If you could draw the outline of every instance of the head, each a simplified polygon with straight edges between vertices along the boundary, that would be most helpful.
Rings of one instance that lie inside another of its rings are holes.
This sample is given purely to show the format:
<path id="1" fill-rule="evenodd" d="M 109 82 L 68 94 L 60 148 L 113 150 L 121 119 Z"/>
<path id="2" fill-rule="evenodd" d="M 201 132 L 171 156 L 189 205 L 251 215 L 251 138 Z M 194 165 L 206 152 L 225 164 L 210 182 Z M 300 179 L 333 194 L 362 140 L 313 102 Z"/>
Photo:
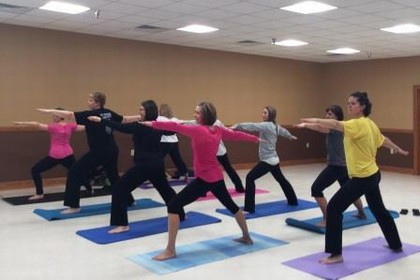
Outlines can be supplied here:
<path id="1" fill-rule="evenodd" d="M 344 116 L 342 108 L 338 105 L 332 105 L 325 109 L 326 114 L 325 117 L 331 119 L 335 119 L 341 121 L 344 119 Z"/>
<path id="2" fill-rule="evenodd" d="M 348 99 L 347 106 L 348 112 L 350 116 L 355 117 L 365 116 L 365 117 L 369 116 L 371 112 L 372 104 L 370 101 L 366 92 L 355 92 L 351 94 L 350 95 Z"/>
<path id="3" fill-rule="evenodd" d="M 52 118 L 53 118 L 53 122 L 57 122 L 56 123 L 66 120 L 65 119 L 57 115 L 53 115 Z M 60 107 L 56 107 L 58 108 L 55 108 L 55 110 L 59 110 L 63 111 L 64 109 Z"/>
<path id="4" fill-rule="evenodd" d="M 104 108 L 106 101 L 106 96 L 104 93 L 100 92 L 94 92 L 89 95 L 88 104 L 89 109 L 94 110 L 92 109 L 97 109 Z"/>
<path id="5" fill-rule="evenodd" d="M 196 107 L 194 114 L 195 119 L 197 123 L 204 125 L 213 125 L 214 123 L 217 119 L 217 114 L 216 109 L 212 103 L 208 102 L 200 102 Z"/>
<path id="6" fill-rule="evenodd" d="M 263 110 L 262 117 L 264 122 L 265 121 L 276 123 L 276 109 L 274 107 L 270 106 L 266 106 Z"/>
<path id="7" fill-rule="evenodd" d="M 164 103 L 165 104 L 161 104 L 160 107 L 159 111 L 159 115 L 163 116 L 169 119 L 171 119 L 173 116 L 173 114 L 170 106 L 169 105 Z"/>
<path id="8" fill-rule="evenodd" d="M 146 121 L 152 121 L 157 119 L 158 115 L 158 108 L 154 100 L 147 100 L 142 102 L 141 103 L 139 111 L 141 119 L 141 120 Z"/>

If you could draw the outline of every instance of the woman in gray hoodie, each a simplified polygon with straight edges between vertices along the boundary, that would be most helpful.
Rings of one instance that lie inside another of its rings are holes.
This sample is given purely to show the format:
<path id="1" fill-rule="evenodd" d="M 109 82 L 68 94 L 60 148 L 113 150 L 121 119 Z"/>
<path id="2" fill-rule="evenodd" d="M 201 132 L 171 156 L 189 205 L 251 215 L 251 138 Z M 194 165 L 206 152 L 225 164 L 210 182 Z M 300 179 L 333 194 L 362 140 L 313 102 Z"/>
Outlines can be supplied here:
<path id="1" fill-rule="evenodd" d="M 264 108 L 262 115 L 263 122 L 257 123 L 243 123 L 235 124 L 231 129 L 259 132 L 259 136 L 261 140 L 259 146 L 259 163 L 246 175 L 246 181 L 245 202 L 244 211 L 251 213 L 255 213 L 255 180 L 270 172 L 278 183 L 279 183 L 287 199 L 289 205 L 298 205 L 297 197 L 292 186 L 280 170 L 279 159 L 276 149 L 277 138 L 280 136 L 284 137 L 290 140 L 294 140 L 298 139 L 287 130 L 276 123 L 276 109 L 270 105 Z"/>

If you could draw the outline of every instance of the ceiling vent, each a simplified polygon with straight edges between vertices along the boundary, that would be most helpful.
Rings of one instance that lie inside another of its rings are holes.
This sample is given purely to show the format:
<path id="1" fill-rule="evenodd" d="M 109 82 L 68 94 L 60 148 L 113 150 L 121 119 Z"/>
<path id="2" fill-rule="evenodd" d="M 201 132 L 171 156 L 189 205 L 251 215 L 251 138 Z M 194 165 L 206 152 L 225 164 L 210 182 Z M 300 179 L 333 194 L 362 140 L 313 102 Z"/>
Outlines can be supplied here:
<path id="1" fill-rule="evenodd" d="M 159 26 L 145 25 L 142 25 L 135 27 L 135 30 L 146 32 L 152 33 L 156 33 L 165 31 L 169 30 L 168 28 L 158 27 Z"/>
<path id="2" fill-rule="evenodd" d="M 12 5 L 3 3 L 0 3 L 0 12 L 9 13 L 19 14 L 23 14 L 29 11 L 33 10 L 33 8 L 21 6 Z"/>
<path id="3" fill-rule="evenodd" d="M 251 40 L 243 40 L 241 41 L 235 42 L 238 44 L 244 46 L 253 46 L 265 44 L 262 42 Z"/>

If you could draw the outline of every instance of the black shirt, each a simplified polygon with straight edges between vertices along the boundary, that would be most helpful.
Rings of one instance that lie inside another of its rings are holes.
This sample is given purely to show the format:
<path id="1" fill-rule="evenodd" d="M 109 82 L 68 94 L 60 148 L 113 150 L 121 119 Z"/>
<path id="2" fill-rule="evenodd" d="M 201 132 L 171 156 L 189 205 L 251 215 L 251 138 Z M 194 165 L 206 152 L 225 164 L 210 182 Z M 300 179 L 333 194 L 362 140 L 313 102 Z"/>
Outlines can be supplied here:
<path id="1" fill-rule="evenodd" d="M 109 120 L 116 122 L 121 123 L 124 117 L 116 113 L 111 110 L 104 108 L 99 109 L 82 111 L 74 113 L 75 117 L 76 123 L 80 125 L 84 125 L 90 150 L 94 152 L 96 151 L 101 152 L 111 149 L 117 148 L 112 132 L 113 132 L 113 129 L 101 122 L 99 123 L 88 120 L 87 117 L 92 116 L 98 116 L 102 119 Z"/>

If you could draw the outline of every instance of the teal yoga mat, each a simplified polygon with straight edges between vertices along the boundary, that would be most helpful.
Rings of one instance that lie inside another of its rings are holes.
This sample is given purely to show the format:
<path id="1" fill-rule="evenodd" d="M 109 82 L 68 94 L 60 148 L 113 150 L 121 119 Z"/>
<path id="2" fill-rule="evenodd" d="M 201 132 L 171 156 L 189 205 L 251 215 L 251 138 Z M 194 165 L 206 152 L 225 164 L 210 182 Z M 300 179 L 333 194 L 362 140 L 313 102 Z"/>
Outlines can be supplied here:
<path id="1" fill-rule="evenodd" d="M 287 213 L 297 211 L 309 209 L 318 207 L 315 202 L 298 199 L 298 206 L 292 206 L 288 205 L 286 200 L 270 202 L 265 203 L 257 204 L 255 208 L 255 213 L 250 213 L 246 215 L 246 219 L 250 219 L 262 217 L 267 216 Z M 227 209 L 223 208 L 224 209 L 217 209 L 216 212 L 230 216 L 234 216 Z"/>
<path id="2" fill-rule="evenodd" d="M 36 214 L 49 221 L 67 219 L 83 217 L 104 214 L 110 213 L 111 207 L 111 203 L 104 203 L 100 204 L 96 204 L 83 206 L 82 205 L 80 213 L 70 214 L 61 214 L 60 212 L 66 208 L 54 209 L 40 209 L 38 208 L 33 211 Z M 165 206 L 165 204 L 149 199 L 140 199 L 136 200 L 136 204 L 132 206 L 128 207 L 128 211 L 133 210 L 145 209 Z"/>
<path id="3" fill-rule="evenodd" d="M 347 229 L 372 224 L 377 222 L 371 211 L 370 211 L 368 207 L 364 208 L 367 218 L 363 220 L 353 216 L 358 213 L 355 211 L 350 211 L 343 213 L 343 229 Z M 306 230 L 307 230 L 322 234 L 325 234 L 325 227 L 320 227 L 316 225 L 322 220 L 322 216 L 318 217 L 304 220 L 299 220 L 291 218 L 287 218 L 285 222 L 289 225 Z M 398 218 L 399 214 L 395 211 L 389 211 L 393 218 Z"/>
<path id="4" fill-rule="evenodd" d="M 97 244 L 106 244 L 118 242 L 132 239 L 155 234 L 167 232 L 167 216 L 157 218 L 129 223 L 130 229 L 131 230 L 117 234 L 108 234 L 107 232 L 114 227 L 110 226 L 97 228 L 77 231 L 77 234 Z M 180 229 L 201 226 L 221 222 L 221 220 L 217 218 L 204 214 L 196 212 L 188 212 L 186 215 L 186 219 L 180 223 Z"/>
<path id="5" fill-rule="evenodd" d="M 152 259 L 155 255 L 159 254 L 162 250 L 137 255 L 129 257 L 130 260 L 137 264 L 154 273 L 162 275 L 167 274 L 197 266 L 247 254 L 263 250 L 288 244 L 287 242 L 256 233 L 251 232 L 251 236 L 254 242 L 253 246 L 232 241 L 240 236 L 228 236 L 185 245 L 177 246 L 177 257 L 163 261 L 156 261 Z M 163 244 L 162 249 L 165 248 Z"/>

